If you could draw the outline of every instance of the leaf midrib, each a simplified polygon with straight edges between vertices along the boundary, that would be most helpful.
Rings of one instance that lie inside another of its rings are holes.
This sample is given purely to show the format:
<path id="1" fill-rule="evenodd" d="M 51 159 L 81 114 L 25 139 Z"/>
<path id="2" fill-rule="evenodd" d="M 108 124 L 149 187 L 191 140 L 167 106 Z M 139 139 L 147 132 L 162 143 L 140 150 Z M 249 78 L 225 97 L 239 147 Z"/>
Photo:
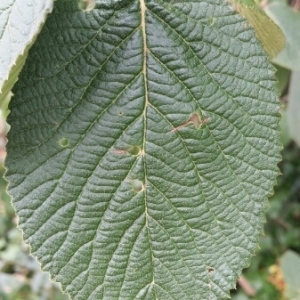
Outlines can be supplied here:
<path id="1" fill-rule="evenodd" d="M 156 300 L 157 298 L 155 287 L 154 263 L 154 260 L 151 240 L 151 236 L 149 228 L 148 220 L 149 216 L 148 214 L 147 197 L 147 169 L 145 156 L 146 152 L 146 142 L 147 120 L 147 108 L 149 104 L 149 99 L 147 81 L 148 81 L 147 76 L 147 61 L 148 49 L 147 45 L 146 22 L 146 12 L 147 8 L 144 0 L 140 0 L 141 20 L 141 25 L 143 44 L 143 67 L 142 71 L 144 79 L 145 101 L 143 112 L 144 125 L 143 128 L 143 143 L 141 153 L 143 161 L 144 171 L 144 182 L 145 188 L 144 192 L 145 206 L 145 224 L 147 232 L 151 256 L 152 276 L 152 282 L 150 283 L 153 287 L 155 298 Z"/>

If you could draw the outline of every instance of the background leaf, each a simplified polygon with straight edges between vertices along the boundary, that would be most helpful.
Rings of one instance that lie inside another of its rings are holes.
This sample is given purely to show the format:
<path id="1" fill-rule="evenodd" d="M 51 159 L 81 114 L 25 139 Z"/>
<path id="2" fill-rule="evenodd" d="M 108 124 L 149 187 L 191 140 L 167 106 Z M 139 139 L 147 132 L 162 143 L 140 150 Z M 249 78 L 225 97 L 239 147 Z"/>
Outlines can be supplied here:
<path id="1" fill-rule="evenodd" d="M 33 0 L 2 0 L 0 4 L 0 105 L 7 96 L 17 79 L 19 73 L 26 59 L 28 51 L 45 20 L 47 14 L 52 10 L 53 0 L 41 0 L 37 1 Z"/>
<path id="2" fill-rule="evenodd" d="M 294 71 L 291 76 L 291 80 L 290 84 L 288 105 L 287 107 L 288 123 L 289 131 L 291 136 L 298 145 L 300 145 L 300 133 L 299 135 L 300 129 L 300 84 L 299 86 L 300 80 L 300 71 Z"/>
<path id="3" fill-rule="evenodd" d="M 257 6 L 255 2 L 251 0 L 230 0 L 230 1 L 238 12 L 244 16 L 253 27 L 258 38 L 262 43 L 265 49 L 270 56 L 272 58 L 276 57 L 283 49 L 285 45 L 285 36 L 281 30 L 272 20 L 261 8 Z"/>
<path id="4" fill-rule="evenodd" d="M 74 299 L 225 299 L 256 248 L 257 238 L 262 231 L 263 211 L 275 180 L 280 148 L 278 144 L 278 114 L 279 104 L 273 70 L 253 31 L 238 14 L 224 1 L 97 1 L 93 10 L 80 11 L 77 1 L 56 1 L 54 8 L 30 53 L 15 89 L 8 121 L 12 126 L 8 139 L 7 177 L 10 181 L 9 190 L 19 216 L 25 239 L 40 262 Z"/>
<path id="5" fill-rule="evenodd" d="M 292 251 L 287 251 L 280 259 L 280 263 L 284 279 L 286 284 L 286 295 L 287 299 L 298 300 L 300 299 L 300 275 L 299 271 L 300 267 L 300 256 L 296 253 Z"/>
<path id="6" fill-rule="evenodd" d="M 289 6 L 285 0 L 271 0 L 264 8 L 265 11 L 274 21 L 282 30 L 285 36 L 286 40 L 286 45 L 282 52 L 272 61 L 284 67 L 295 70 L 300 70 L 300 31 L 297 29 L 300 28 L 300 12 L 296 12 Z"/>

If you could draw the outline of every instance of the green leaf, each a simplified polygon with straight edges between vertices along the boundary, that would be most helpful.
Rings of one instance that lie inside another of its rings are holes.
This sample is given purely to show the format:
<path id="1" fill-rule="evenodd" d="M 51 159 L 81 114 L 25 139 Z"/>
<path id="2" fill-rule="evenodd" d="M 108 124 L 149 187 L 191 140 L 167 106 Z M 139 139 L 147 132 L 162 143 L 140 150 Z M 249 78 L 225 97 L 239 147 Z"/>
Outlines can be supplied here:
<path id="1" fill-rule="evenodd" d="M 280 259 L 280 263 L 284 280 L 286 285 L 285 295 L 288 299 L 295 300 L 299 300 L 300 298 L 300 275 L 299 271 L 300 267 L 300 256 L 296 253 L 292 251 L 286 251 L 282 257 Z"/>
<path id="2" fill-rule="evenodd" d="M 284 106 L 281 110 L 280 131 L 281 129 L 280 140 L 283 146 L 287 146 L 290 142 L 291 141 L 291 137 L 289 132 L 290 132 L 288 124 L 288 117 L 287 112 L 285 107 Z"/>
<path id="3" fill-rule="evenodd" d="M 275 63 L 287 68 L 295 70 L 300 70 L 300 31 L 296 29 L 300 28 L 300 12 L 296 12 L 289 6 L 285 0 L 273 0 L 264 8 L 266 12 L 282 30 L 285 36 L 286 40 L 286 45 L 285 47 L 274 60 Z"/>
<path id="4" fill-rule="evenodd" d="M 8 136 L 7 177 L 10 183 L 9 187 L 26 241 L 42 265 L 73 299 L 129 299 L 225 299 L 254 252 L 263 227 L 263 212 L 278 172 L 276 164 L 280 158 L 278 136 L 278 102 L 273 68 L 253 31 L 228 3 L 221 1 L 194 1 L 131 0 L 97 1 L 93 9 L 82 11 L 75 0 L 55 1 L 55 7 L 31 51 L 15 88 L 8 119 L 12 127 Z"/>
<path id="5" fill-rule="evenodd" d="M 283 49 L 285 45 L 285 38 L 283 33 L 281 30 L 263 10 L 258 7 L 254 1 L 250 0 L 230 0 L 236 10 L 246 18 L 250 24 L 255 30 L 256 34 L 258 38 L 262 43 L 265 49 L 270 56 L 272 58 L 276 57 Z"/>
<path id="6" fill-rule="evenodd" d="M 52 10 L 53 0 L 41 0 L 37 1 L 33 0 L 2 0 L 0 4 L 0 105 L 7 96 L 15 82 L 17 81 L 18 75 L 25 62 L 28 51 L 46 18 L 46 15 Z"/>
<path id="7" fill-rule="evenodd" d="M 299 136 L 300 128 L 300 84 L 299 86 L 300 78 L 300 71 L 294 71 L 291 76 L 291 79 L 289 89 L 289 93 L 287 111 L 287 118 L 289 131 L 291 136 L 298 145 L 300 146 L 300 134 Z"/>
<path id="8" fill-rule="evenodd" d="M 278 65 L 275 65 L 276 70 L 276 74 L 275 75 L 277 79 L 278 83 L 278 89 L 279 95 L 283 95 L 284 91 L 285 93 L 285 89 L 286 89 L 290 79 L 290 70 L 284 68 Z"/>

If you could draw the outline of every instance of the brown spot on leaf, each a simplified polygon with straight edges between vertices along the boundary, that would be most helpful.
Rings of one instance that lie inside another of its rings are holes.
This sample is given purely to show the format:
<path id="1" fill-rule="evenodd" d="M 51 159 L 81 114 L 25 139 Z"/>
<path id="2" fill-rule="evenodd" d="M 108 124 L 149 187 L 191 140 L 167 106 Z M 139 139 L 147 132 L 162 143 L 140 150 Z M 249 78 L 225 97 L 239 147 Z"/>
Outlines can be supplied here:
<path id="1" fill-rule="evenodd" d="M 199 114 L 197 113 L 193 113 L 189 119 L 186 122 L 171 130 L 170 132 L 174 132 L 180 130 L 180 129 L 185 127 L 189 125 L 190 124 L 194 124 L 195 128 L 198 129 L 204 124 L 206 124 L 209 120 L 209 118 L 204 118 L 206 119 L 201 120 Z"/>

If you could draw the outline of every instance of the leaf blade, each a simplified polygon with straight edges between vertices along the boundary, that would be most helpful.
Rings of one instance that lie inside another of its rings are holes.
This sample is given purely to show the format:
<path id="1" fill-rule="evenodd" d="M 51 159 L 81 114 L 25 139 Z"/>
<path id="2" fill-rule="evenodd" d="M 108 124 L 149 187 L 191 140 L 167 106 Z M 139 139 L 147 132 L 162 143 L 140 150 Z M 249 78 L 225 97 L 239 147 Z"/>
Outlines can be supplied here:
<path id="1" fill-rule="evenodd" d="M 79 11 L 75 2 L 59 1 L 31 53 L 16 88 L 9 121 L 13 128 L 9 134 L 7 176 L 25 238 L 42 264 L 74 299 L 225 299 L 241 270 L 248 262 L 262 228 L 262 211 L 276 175 L 279 150 L 276 140 L 278 125 L 276 87 L 268 61 L 250 29 L 240 26 L 244 21 L 222 2 L 132 1 L 96 2 L 95 9 L 86 13 Z M 206 15 L 216 18 L 213 28 Z M 227 84 L 232 78 L 237 82 L 234 86 Z M 38 101 L 31 96 L 38 93 Z M 50 112 L 45 119 L 44 110 Z M 128 151 L 134 147 L 141 151 Z M 251 100 L 247 93 L 252 89 Z M 43 52 L 49 48 L 45 59 Z M 67 17 L 60 18 L 63 11 Z M 229 49 L 230 42 L 236 46 Z M 258 78 L 255 70 L 260 70 Z"/>

